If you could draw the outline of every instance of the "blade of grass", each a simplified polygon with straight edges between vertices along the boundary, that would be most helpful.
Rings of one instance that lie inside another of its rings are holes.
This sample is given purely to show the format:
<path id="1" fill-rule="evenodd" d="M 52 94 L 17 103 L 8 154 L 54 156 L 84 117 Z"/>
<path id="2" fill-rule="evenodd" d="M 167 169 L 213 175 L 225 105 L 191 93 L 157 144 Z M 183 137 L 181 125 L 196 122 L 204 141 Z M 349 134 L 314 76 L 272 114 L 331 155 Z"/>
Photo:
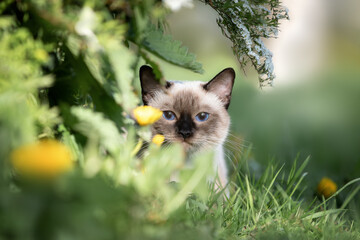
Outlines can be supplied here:
<path id="1" fill-rule="evenodd" d="M 291 180 L 294 176 L 296 171 L 297 162 L 299 157 L 299 152 L 296 157 L 290 170 L 287 182 L 288 186 Z"/>
<path id="2" fill-rule="evenodd" d="M 291 189 L 291 188 L 295 182 L 300 176 L 304 170 L 310 160 L 310 156 L 308 156 L 300 166 L 296 172 L 294 176 L 290 181 L 290 182 L 287 187 L 286 192 L 289 193 L 289 192 Z"/>
<path id="3" fill-rule="evenodd" d="M 264 196 L 263 197 L 262 203 L 259 211 L 256 217 L 255 222 L 258 222 L 259 219 L 264 205 L 265 203 L 266 198 L 270 191 L 270 190 L 272 187 L 275 181 L 282 169 L 283 169 L 284 165 L 282 165 L 280 169 L 278 171 L 273 178 L 266 191 Z"/>
<path id="4" fill-rule="evenodd" d="M 339 213 L 345 210 L 341 209 L 330 209 L 328 210 L 318 212 L 308 215 L 307 216 L 302 218 L 304 220 L 311 220 L 317 218 L 318 218 L 332 214 Z"/>
<path id="5" fill-rule="evenodd" d="M 296 185 L 293 189 L 290 195 L 289 196 L 290 199 L 298 188 L 300 184 L 307 174 L 308 173 L 304 173 L 301 177 L 299 181 L 298 181 Z"/>
<path id="6" fill-rule="evenodd" d="M 354 197 L 360 189 L 360 185 L 356 187 L 345 200 L 340 208 L 343 209 L 345 208 Z"/>
<path id="7" fill-rule="evenodd" d="M 245 178 L 247 189 L 248 202 L 250 209 L 251 213 L 251 217 L 253 221 L 255 221 L 254 210 L 254 206 L 253 197 L 251 192 L 251 188 L 249 182 L 247 174 Z"/>

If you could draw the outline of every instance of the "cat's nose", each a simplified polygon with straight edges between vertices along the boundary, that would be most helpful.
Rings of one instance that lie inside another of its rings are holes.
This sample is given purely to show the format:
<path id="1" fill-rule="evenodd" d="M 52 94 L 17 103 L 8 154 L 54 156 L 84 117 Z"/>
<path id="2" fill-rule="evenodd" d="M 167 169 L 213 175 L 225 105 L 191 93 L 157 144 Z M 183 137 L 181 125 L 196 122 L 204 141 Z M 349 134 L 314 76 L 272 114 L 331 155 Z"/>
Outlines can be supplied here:
<path id="1" fill-rule="evenodd" d="M 192 132 L 191 130 L 183 129 L 182 129 L 177 132 L 185 139 L 191 137 L 193 133 Z"/>
<path id="2" fill-rule="evenodd" d="M 185 139 L 190 137 L 193 135 L 194 127 L 195 127 L 190 114 L 181 114 L 180 118 L 176 123 L 176 129 L 177 133 L 183 137 Z"/>

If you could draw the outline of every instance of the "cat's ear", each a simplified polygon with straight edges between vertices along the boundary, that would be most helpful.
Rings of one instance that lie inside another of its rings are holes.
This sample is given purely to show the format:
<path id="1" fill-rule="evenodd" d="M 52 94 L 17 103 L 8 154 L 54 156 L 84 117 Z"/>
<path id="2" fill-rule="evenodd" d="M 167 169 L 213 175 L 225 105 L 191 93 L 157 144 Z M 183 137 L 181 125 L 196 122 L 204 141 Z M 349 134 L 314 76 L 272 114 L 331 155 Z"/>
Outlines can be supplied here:
<path id="1" fill-rule="evenodd" d="M 140 69 L 139 73 L 142 91 L 142 98 L 144 105 L 147 105 L 148 101 L 153 97 L 155 92 L 161 90 L 162 90 L 162 86 L 159 82 L 154 73 L 152 68 L 148 66 L 144 65 L 140 68 Z"/>
<path id="2" fill-rule="evenodd" d="M 231 68 L 226 68 L 218 74 L 211 80 L 203 86 L 205 90 L 213 93 L 216 94 L 223 103 L 225 108 L 228 109 L 230 103 L 232 90 L 234 84 L 235 76 L 235 71 Z"/>

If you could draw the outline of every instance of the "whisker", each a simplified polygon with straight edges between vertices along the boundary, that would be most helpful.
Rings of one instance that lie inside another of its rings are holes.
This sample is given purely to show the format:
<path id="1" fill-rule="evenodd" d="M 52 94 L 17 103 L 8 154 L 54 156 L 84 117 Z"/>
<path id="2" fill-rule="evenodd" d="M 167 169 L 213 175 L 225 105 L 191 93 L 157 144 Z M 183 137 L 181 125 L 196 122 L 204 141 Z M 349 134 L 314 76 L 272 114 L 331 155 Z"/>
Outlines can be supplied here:
<path id="1" fill-rule="evenodd" d="M 229 131 L 228 136 L 229 136 L 236 139 L 237 140 L 242 141 L 240 142 L 244 142 L 250 144 L 251 144 L 251 142 L 246 140 L 245 139 L 234 134 L 230 132 Z"/>
<path id="2" fill-rule="evenodd" d="M 227 138 L 226 140 L 237 145 L 244 147 L 249 147 L 249 145 L 252 145 L 250 144 L 243 143 L 245 142 L 239 139 L 235 139 Z"/>
<path id="3" fill-rule="evenodd" d="M 242 153 L 243 152 L 243 148 L 245 147 L 241 146 L 231 145 L 230 143 L 226 142 L 224 143 L 224 147 L 232 150 L 236 152 L 238 152 Z"/>

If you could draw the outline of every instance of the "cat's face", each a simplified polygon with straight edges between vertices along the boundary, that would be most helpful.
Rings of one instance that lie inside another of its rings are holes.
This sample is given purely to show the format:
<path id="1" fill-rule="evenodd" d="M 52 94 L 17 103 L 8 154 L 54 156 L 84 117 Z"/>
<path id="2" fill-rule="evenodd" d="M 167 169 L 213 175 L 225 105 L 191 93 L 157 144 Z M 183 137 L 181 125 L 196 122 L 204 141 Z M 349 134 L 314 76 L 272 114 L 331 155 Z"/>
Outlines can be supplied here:
<path id="1" fill-rule="evenodd" d="M 191 81 L 185 82 L 167 81 L 165 86 L 161 86 L 156 80 L 151 68 L 147 66 L 143 66 L 140 70 L 140 77 L 142 89 L 143 104 L 155 107 L 163 111 L 163 115 L 161 119 L 152 125 L 152 134 L 160 134 L 164 135 L 167 142 L 177 142 L 181 143 L 186 151 L 192 152 L 206 148 L 211 148 L 223 143 L 227 135 L 230 123 L 230 119 L 227 111 L 230 101 L 233 84 L 235 75 L 233 69 L 226 69 L 220 73 L 210 81 L 208 83 Z"/>

